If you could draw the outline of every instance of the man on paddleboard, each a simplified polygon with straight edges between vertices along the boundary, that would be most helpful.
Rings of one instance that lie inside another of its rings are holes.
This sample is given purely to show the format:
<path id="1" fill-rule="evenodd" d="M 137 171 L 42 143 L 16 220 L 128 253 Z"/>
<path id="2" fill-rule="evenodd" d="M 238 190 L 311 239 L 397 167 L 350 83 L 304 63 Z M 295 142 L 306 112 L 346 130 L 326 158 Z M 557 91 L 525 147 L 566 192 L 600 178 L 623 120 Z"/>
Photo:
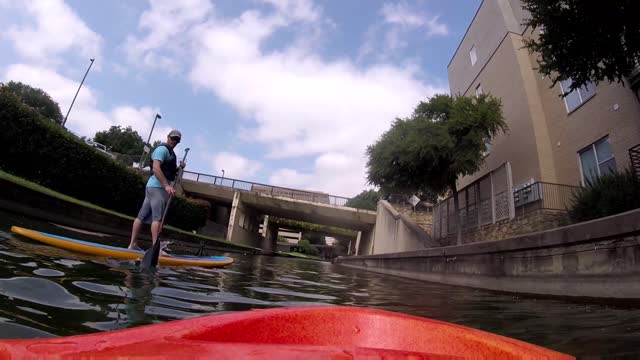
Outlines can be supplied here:
<path id="1" fill-rule="evenodd" d="M 157 239 L 160 231 L 163 212 L 170 197 L 175 195 L 175 190 L 170 183 L 176 178 L 178 171 L 177 159 L 173 150 L 181 141 L 181 132 L 177 130 L 173 130 L 168 134 L 166 143 L 160 144 L 153 152 L 151 157 L 152 161 L 151 171 L 152 173 L 146 185 L 145 192 L 145 198 L 141 208 L 133 224 L 131 237 L 131 241 L 128 247 L 129 249 L 142 250 L 137 244 L 137 238 L 143 222 L 151 225 L 151 234 L 154 244 Z M 181 160 L 179 166 L 184 169 L 185 163 Z"/>

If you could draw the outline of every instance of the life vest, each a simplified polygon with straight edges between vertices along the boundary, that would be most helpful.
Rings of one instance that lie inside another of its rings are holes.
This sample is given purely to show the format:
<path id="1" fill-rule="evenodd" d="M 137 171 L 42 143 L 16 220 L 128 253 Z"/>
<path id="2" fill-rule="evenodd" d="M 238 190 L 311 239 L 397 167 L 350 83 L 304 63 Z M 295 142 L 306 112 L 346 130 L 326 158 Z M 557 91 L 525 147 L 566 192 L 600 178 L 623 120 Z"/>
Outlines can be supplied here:
<path id="1" fill-rule="evenodd" d="M 162 146 L 166 147 L 169 151 L 170 157 L 169 159 L 162 162 L 160 167 L 163 174 L 168 182 L 173 182 L 176 177 L 178 172 L 177 161 L 175 154 L 172 148 L 166 143 L 163 143 L 157 146 L 156 149 Z"/>

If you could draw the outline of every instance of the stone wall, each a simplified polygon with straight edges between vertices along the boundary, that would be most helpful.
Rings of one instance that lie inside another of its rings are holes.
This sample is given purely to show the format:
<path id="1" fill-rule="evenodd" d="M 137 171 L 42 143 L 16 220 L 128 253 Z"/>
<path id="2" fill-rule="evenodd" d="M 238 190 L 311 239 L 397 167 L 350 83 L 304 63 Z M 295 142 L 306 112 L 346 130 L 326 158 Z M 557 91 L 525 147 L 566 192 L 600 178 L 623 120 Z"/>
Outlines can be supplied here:
<path id="1" fill-rule="evenodd" d="M 343 257 L 336 259 L 336 263 L 369 271 L 441 283 L 502 291 L 563 296 L 615 298 L 624 299 L 640 299 L 640 208 L 625 213 L 555 229 L 499 240 L 389 254 Z"/>
<path id="2" fill-rule="evenodd" d="M 410 218 L 413 222 L 424 230 L 431 235 L 432 230 L 433 216 L 433 212 L 425 210 L 418 210 L 414 211 L 412 205 L 408 204 L 391 203 L 395 210 L 404 215 Z"/>
<path id="3" fill-rule="evenodd" d="M 514 219 L 506 219 L 494 224 L 486 225 L 478 229 L 463 232 L 463 244 L 486 241 L 501 240 L 520 235 L 557 228 L 569 224 L 569 219 L 567 213 L 563 211 L 545 210 L 539 209 L 523 215 L 515 217 Z M 450 245 L 456 245 L 456 237 L 454 233 L 441 242 Z"/>

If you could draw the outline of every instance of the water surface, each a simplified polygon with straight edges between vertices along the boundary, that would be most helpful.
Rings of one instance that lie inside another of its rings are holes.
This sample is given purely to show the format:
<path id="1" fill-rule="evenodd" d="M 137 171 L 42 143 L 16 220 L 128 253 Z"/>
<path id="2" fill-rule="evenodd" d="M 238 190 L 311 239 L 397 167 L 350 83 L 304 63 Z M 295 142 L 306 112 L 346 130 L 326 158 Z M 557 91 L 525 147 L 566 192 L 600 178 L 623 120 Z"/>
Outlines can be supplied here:
<path id="1" fill-rule="evenodd" d="M 328 263 L 288 258 L 244 255 L 235 253 L 224 254 L 235 258 L 235 263 L 223 269 L 181 268 L 161 268 L 153 275 L 142 272 L 132 263 L 80 255 L 35 242 L 10 233 L 10 225 L 17 225 L 72 237 L 115 245 L 126 245 L 127 239 L 102 234 L 80 233 L 73 230 L 7 213 L 0 213 L 0 338 L 35 338 L 93 333 L 223 312 L 291 306 L 317 305 L 321 306 L 342 305 L 376 308 L 436 319 L 472 327 L 525 341 L 577 356 L 640 355 L 640 308 L 632 306 L 625 307 L 554 299 L 542 299 L 417 281 L 356 270 Z"/>

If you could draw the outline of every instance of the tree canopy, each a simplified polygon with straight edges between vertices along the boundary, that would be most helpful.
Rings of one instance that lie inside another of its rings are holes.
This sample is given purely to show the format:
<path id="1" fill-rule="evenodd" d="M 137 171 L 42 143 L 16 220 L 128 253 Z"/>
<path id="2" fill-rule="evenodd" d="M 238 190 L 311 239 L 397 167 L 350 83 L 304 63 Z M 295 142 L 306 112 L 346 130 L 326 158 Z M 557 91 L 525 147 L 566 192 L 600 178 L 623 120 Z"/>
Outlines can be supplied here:
<path id="1" fill-rule="evenodd" d="M 389 130 L 384 133 L 375 143 L 367 147 L 367 179 L 370 184 L 388 188 L 403 189 L 408 192 L 418 192 L 443 194 L 449 189 L 454 195 L 454 201 L 457 214 L 458 206 L 456 180 L 461 176 L 473 174 L 479 170 L 484 160 L 483 153 L 486 149 L 485 141 L 508 129 L 502 114 L 502 106 L 500 100 L 492 96 L 484 94 L 476 97 L 452 96 L 444 94 L 439 94 L 417 105 L 412 116 L 406 119 L 396 119 Z M 458 229 L 459 242 L 461 237 L 460 229 Z"/>
<path id="2" fill-rule="evenodd" d="M 380 199 L 381 195 L 378 191 L 372 190 L 365 190 L 360 193 L 346 202 L 345 206 L 350 207 L 368 210 L 377 210 L 377 203 Z"/>
<path id="3" fill-rule="evenodd" d="M 525 45 L 529 51 L 538 55 L 539 71 L 552 79 L 554 85 L 561 80 L 571 79 L 573 83 L 570 89 L 565 89 L 566 93 L 592 82 L 596 84 L 602 81 L 621 82 L 638 66 L 640 59 L 640 22 L 637 17 L 640 12 L 640 0 L 585 1 L 581 0 L 523 0 L 523 8 L 530 13 L 530 17 L 523 22 L 534 29 L 543 28 L 539 36 L 526 40 Z"/>
<path id="4" fill-rule="evenodd" d="M 303 233 L 302 239 L 306 239 L 310 244 L 321 245 L 326 245 L 326 240 L 324 235 L 314 232 L 307 232 Z"/>
<path id="5" fill-rule="evenodd" d="M 19 82 L 11 81 L 3 85 L 5 88 L 19 97 L 24 104 L 36 110 L 43 116 L 60 124 L 62 124 L 63 118 L 59 105 L 44 91 L 42 89 L 33 87 L 29 85 Z"/>
<path id="6" fill-rule="evenodd" d="M 94 137 L 94 141 L 110 147 L 115 152 L 127 155 L 138 155 L 142 154 L 144 143 L 140 135 L 129 126 L 125 128 L 119 126 L 111 126 L 109 130 L 97 132 Z"/>

